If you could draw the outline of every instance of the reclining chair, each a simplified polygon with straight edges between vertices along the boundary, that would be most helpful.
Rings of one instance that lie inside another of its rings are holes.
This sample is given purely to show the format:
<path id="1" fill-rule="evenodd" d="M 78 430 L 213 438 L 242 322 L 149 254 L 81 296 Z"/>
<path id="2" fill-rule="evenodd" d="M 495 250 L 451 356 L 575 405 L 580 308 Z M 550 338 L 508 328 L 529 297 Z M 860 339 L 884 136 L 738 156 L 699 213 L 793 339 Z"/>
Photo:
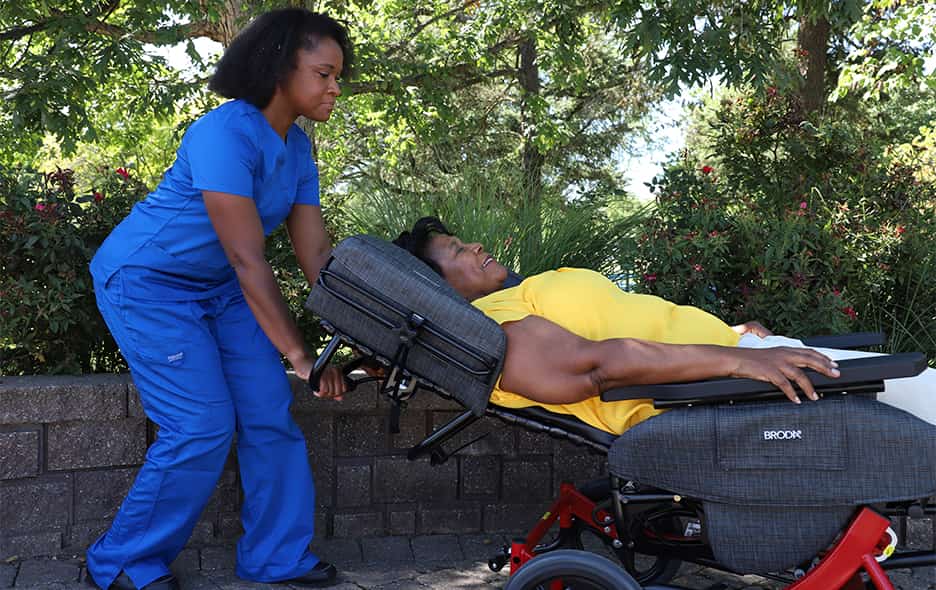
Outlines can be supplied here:
<path id="1" fill-rule="evenodd" d="M 458 401 L 466 409 L 409 451 L 410 459 L 428 454 L 434 464 L 447 459 L 443 444 L 472 423 L 487 416 L 570 441 L 608 457 L 609 478 L 578 489 L 564 482 L 558 499 L 525 538 L 516 540 L 488 562 L 495 571 L 509 564 L 511 577 L 506 589 L 597 588 L 663 590 L 683 560 L 740 574 L 756 573 L 786 582 L 795 590 L 852 590 L 865 587 L 865 576 L 877 590 L 892 589 L 886 569 L 936 566 L 936 551 L 894 552 L 897 541 L 888 517 L 936 515 L 928 499 L 936 495 L 936 426 L 873 399 L 885 380 L 918 375 L 927 365 L 919 352 L 839 361 L 840 379 L 809 373 L 822 400 L 795 406 L 770 384 L 741 378 L 622 388 L 602 393 L 603 401 L 642 398 L 671 409 L 617 436 L 538 407 L 507 409 L 487 403 L 502 368 L 506 339 L 500 327 L 467 302 L 426 265 L 395 245 L 367 235 L 344 239 L 323 269 L 306 305 L 332 336 L 312 371 L 311 388 L 339 346 L 349 344 L 362 355 L 344 367 L 350 386 L 360 383 L 349 376 L 363 362 L 379 363 L 387 369 L 380 390 L 392 400 L 391 428 L 408 399 L 421 389 Z M 809 345 L 844 348 L 879 344 L 879 337 L 867 334 L 810 341 Z M 582 550 L 583 533 L 596 534 L 621 564 Z M 558 522 L 558 534 L 547 538 Z"/>

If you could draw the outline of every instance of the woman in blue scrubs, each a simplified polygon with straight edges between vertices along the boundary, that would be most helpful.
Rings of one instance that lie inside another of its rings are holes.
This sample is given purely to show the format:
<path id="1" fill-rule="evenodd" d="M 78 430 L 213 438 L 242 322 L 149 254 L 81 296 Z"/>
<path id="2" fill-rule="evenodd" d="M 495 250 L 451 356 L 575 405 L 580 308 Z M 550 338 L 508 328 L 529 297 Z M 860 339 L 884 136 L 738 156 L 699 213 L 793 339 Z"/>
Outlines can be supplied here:
<path id="1" fill-rule="evenodd" d="M 329 17 L 301 9 L 283 9 L 261 15 L 231 43 L 218 65 L 209 88 L 231 100 L 196 120 L 184 135 L 175 161 L 157 188 L 114 229 L 90 264 L 99 308 L 128 363 L 147 416 L 159 426 L 159 434 L 111 526 L 87 551 L 88 579 L 101 588 L 171 590 L 180 587 L 168 568 L 188 539 L 217 482 L 235 434 L 244 495 L 242 518 L 244 533 L 237 546 L 237 575 L 250 581 L 329 585 L 337 571 L 309 551 L 314 519 L 314 488 L 303 435 L 288 413 L 292 396 L 280 355 L 284 355 L 300 378 L 307 379 L 314 361 L 286 305 L 264 254 L 264 238 L 284 221 L 304 276 L 312 285 L 331 248 L 320 209 L 318 174 L 307 135 L 294 123 L 300 115 L 321 123 L 328 120 L 340 93 L 338 80 L 350 65 L 351 47 L 345 28 Z M 339 372 L 332 368 L 320 388 L 333 398 L 345 391 Z"/>

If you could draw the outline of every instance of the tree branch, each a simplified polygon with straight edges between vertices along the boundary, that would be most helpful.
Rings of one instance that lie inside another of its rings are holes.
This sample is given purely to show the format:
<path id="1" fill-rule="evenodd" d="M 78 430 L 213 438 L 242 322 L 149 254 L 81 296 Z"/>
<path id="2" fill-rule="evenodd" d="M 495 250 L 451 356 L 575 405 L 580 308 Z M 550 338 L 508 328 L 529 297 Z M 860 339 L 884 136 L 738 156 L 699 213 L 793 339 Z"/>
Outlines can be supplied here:
<path id="1" fill-rule="evenodd" d="M 459 79 L 457 84 L 449 87 L 454 90 L 461 89 L 494 77 L 510 75 L 515 75 L 515 68 L 499 69 L 484 73 L 478 73 L 475 67 L 471 64 L 464 63 L 432 72 L 407 76 L 394 82 L 404 85 L 411 85 L 429 78 L 450 76 Z M 361 83 L 349 83 L 343 86 L 349 95 L 373 93 L 391 93 L 391 81 L 374 81 Z M 496 54 L 519 43 L 520 35 L 505 39 L 489 47 L 485 51 L 491 54 Z"/>
<path id="2" fill-rule="evenodd" d="M 205 37 L 221 43 L 222 38 L 220 30 L 209 21 L 199 21 L 145 32 L 139 31 L 133 32 L 121 27 L 99 21 L 94 21 L 86 25 L 86 30 L 90 32 L 100 34 L 114 38 L 129 36 L 143 43 L 158 44 L 160 39 L 171 33 L 175 38 L 182 39 Z"/>
<path id="3" fill-rule="evenodd" d="M 393 83 L 405 86 L 413 85 L 425 80 L 438 77 L 443 78 L 455 78 L 457 83 L 447 86 L 452 90 L 459 90 L 492 78 L 502 76 L 515 75 L 515 70 L 511 68 L 494 70 L 487 72 L 475 72 L 473 66 L 466 64 L 461 64 L 445 70 L 407 76 L 394 81 L 377 81 L 361 83 L 349 83 L 344 86 L 345 91 L 349 96 L 372 93 L 391 94 Z"/>
<path id="4" fill-rule="evenodd" d="M 460 5 L 444 13 L 439 14 L 419 24 L 410 34 L 408 38 L 398 43 L 389 49 L 385 54 L 386 57 L 391 57 L 402 49 L 411 42 L 426 28 L 432 24 L 440 20 L 454 15 L 464 11 L 466 7 L 474 4 L 474 0 L 463 0 Z"/>
<path id="5" fill-rule="evenodd" d="M 49 24 L 52 19 L 43 19 L 31 25 L 11 28 L 0 32 L 0 42 L 5 41 L 15 41 L 39 31 L 45 29 Z"/>
<path id="6" fill-rule="evenodd" d="M 221 32 L 211 21 L 200 21 L 158 29 L 154 31 L 132 31 L 106 22 L 90 14 L 84 27 L 86 31 L 115 38 L 129 36 L 141 42 L 155 44 L 168 33 L 172 33 L 180 39 L 205 37 L 221 42 Z M 32 34 L 46 30 L 52 27 L 54 23 L 67 15 L 63 14 L 57 14 L 39 20 L 32 24 L 14 27 L 0 32 L 0 42 L 9 41 L 15 41 Z M 112 9 L 109 5 L 105 7 L 104 20 L 111 13 Z"/>

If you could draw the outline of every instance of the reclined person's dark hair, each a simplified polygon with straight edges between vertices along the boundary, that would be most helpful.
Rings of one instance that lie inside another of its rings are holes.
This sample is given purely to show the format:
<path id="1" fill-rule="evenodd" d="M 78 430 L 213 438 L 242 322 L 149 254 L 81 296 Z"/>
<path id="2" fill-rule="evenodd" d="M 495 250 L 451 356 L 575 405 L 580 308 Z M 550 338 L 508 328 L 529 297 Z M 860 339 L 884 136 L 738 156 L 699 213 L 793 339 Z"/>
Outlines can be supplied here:
<path id="1" fill-rule="evenodd" d="M 434 234 L 453 235 L 439 219 L 430 215 L 417 220 L 411 231 L 404 231 L 392 242 L 412 254 L 422 261 L 440 276 L 444 276 L 437 263 L 426 255 L 426 251 L 429 241 Z M 503 284 L 502 288 L 510 288 L 518 285 L 524 280 L 522 276 L 512 270 L 508 270 L 508 275 Z"/>
<path id="2" fill-rule="evenodd" d="M 438 265 L 432 259 L 427 256 L 426 252 L 430 239 L 434 234 L 453 235 L 437 217 L 425 216 L 416 221 L 411 230 L 402 232 L 392 243 L 411 253 L 429 266 L 434 271 L 442 277 L 442 272 Z"/>

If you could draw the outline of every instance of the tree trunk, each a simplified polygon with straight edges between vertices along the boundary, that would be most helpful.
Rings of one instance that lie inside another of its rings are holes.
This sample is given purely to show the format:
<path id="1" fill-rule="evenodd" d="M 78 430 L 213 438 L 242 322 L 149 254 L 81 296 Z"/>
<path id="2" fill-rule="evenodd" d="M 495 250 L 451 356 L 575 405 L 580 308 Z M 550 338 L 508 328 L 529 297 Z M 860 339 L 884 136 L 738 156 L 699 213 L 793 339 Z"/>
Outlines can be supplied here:
<path id="1" fill-rule="evenodd" d="M 219 42 L 225 47 L 229 46 L 232 41 L 240 30 L 245 24 L 243 8 L 244 8 L 244 3 L 237 0 L 225 0 L 225 5 L 224 9 L 221 13 L 217 26 Z"/>
<path id="2" fill-rule="evenodd" d="M 821 110 L 825 101 L 825 77 L 830 29 L 829 23 L 825 16 L 813 17 L 806 15 L 801 17 L 798 35 L 798 47 L 806 61 L 803 81 L 800 92 L 804 108 L 807 114 Z"/>
<path id="3" fill-rule="evenodd" d="M 522 149 L 522 166 L 524 186 L 524 197 L 529 203 L 534 204 L 538 203 L 542 192 L 542 170 L 544 158 L 535 145 L 536 122 L 529 99 L 538 95 L 541 89 L 537 59 L 536 39 L 532 34 L 528 34 L 520 43 L 518 48 L 520 65 L 518 72 L 518 79 L 521 89 L 521 119 Z"/>
<path id="4" fill-rule="evenodd" d="M 541 220 L 539 213 L 541 208 L 543 155 L 535 146 L 536 118 L 529 100 L 538 96 L 541 89 L 535 36 L 529 32 L 518 45 L 519 62 L 518 79 L 521 89 L 521 126 L 522 146 L 521 150 L 522 164 L 521 208 L 526 210 L 521 213 L 520 218 L 534 220 L 534 227 L 529 228 L 528 238 L 523 246 L 533 251 L 539 251 L 542 239 Z M 520 272 L 526 272 L 521 267 Z"/>

